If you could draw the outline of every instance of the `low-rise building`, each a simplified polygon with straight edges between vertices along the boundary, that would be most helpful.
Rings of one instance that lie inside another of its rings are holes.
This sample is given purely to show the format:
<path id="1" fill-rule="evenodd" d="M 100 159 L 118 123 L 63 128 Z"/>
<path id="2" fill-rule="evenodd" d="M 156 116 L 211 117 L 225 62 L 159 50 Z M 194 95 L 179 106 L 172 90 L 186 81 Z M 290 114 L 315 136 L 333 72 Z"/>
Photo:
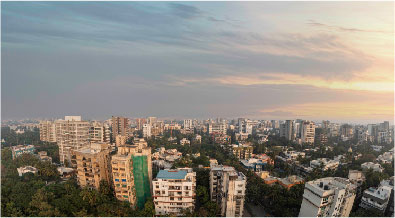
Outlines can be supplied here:
<path id="1" fill-rule="evenodd" d="M 340 161 L 338 160 L 331 160 L 327 158 L 321 158 L 314 160 L 310 161 L 310 167 L 313 168 L 320 168 L 322 166 L 323 171 L 327 171 L 329 169 L 333 170 L 337 169 L 340 163 Z"/>
<path id="2" fill-rule="evenodd" d="M 185 138 L 184 138 L 180 140 L 180 145 L 190 145 L 190 140 L 189 140 Z"/>
<path id="3" fill-rule="evenodd" d="M 18 146 L 13 146 L 11 147 L 12 153 L 12 159 L 14 159 L 25 153 L 34 154 L 35 150 L 35 149 L 34 145 L 16 145 Z"/>
<path id="4" fill-rule="evenodd" d="M 185 215 L 181 212 L 188 210 L 191 212 L 193 211 L 195 206 L 196 178 L 196 172 L 193 172 L 191 168 L 181 168 L 173 170 L 160 170 L 156 178 L 152 181 L 153 189 L 153 199 L 155 207 L 155 212 L 157 216 L 163 215 L 180 216 Z"/>
<path id="5" fill-rule="evenodd" d="M 384 153 L 378 156 L 377 159 L 378 162 L 385 164 L 391 163 L 393 160 L 393 152 L 384 152 Z"/>
<path id="6" fill-rule="evenodd" d="M 66 179 L 71 177 L 75 174 L 75 170 L 72 168 L 62 167 L 58 167 L 57 170 L 59 173 L 61 177 L 61 178 Z"/>
<path id="7" fill-rule="evenodd" d="M 240 160 L 245 159 L 250 159 L 252 156 L 253 151 L 253 147 L 248 145 L 238 144 L 240 145 L 233 144 L 232 146 L 231 144 L 232 151 L 234 156 Z"/>
<path id="8" fill-rule="evenodd" d="M 361 168 L 364 170 L 367 170 L 371 169 L 376 172 L 383 172 L 383 170 L 384 170 L 380 164 L 371 162 L 368 162 L 361 164 Z"/>
<path id="9" fill-rule="evenodd" d="M 299 215 L 299 217 L 348 217 L 352 208 L 354 202 L 355 196 L 355 187 L 348 179 L 337 177 L 327 177 L 307 182 L 305 186 L 302 203 Z"/>
<path id="10" fill-rule="evenodd" d="M 38 156 L 41 161 L 46 161 L 52 163 L 52 158 L 48 156 L 46 151 L 40 151 L 39 153 L 38 151 Z"/>
<path id="11" fill-rule="evenodd" d="M 244 159 L 240 161 L 243 167 L 249 170 L 251 170 L 255 172 L 259 172 L 265 169 L 265 167 L 268 163 L 260 159 L 252 158 L 251 158 L 247 160 Z"/>
<path id="12" fill-rule="evenodd" d="M 280 178 L 278 179 L 278 183 L 285 188 L 289 190 L 292 186 L 299 184 L 303 184 L 304 183 L 304 179 L 295 175 L 292 175 L 285 178 Z"/>
<path id="13" fill-rule="evenodd" d="M 39 171 L 34 167 L 30 166 L 27 166 L 23 167 L 17 168 L 18 173 L 20 177 L 24 175 L 23 174 L 27 173 L 31 173 L 35 174 Z"/>
<path id="14" fill-rule="evenodd" d="M 234 217 L 243 217 L 245 193 L 247 183 L 247 179 L 245 175 L 241 172 L 237 172 L 234 168 L 229 166 L 218 165 L 216 166 L 212 166 L 210 172 L 210 196 L 211 201 L 216 202 L 221 208 L 219 216 Z"/>
<path id="15" fill-rule="evenodd" d="M 367 209 L 374 209 L 384 214 L 390 202 L 391 193 L 393 194 L 394 185 L 393 180 L 384 181 L 380 184 L 380 186 L 376 188 L 372 187 L 369 188 L 364 191 L 363 194 L 360 205 L 359 206 L 364 208 Z"/>

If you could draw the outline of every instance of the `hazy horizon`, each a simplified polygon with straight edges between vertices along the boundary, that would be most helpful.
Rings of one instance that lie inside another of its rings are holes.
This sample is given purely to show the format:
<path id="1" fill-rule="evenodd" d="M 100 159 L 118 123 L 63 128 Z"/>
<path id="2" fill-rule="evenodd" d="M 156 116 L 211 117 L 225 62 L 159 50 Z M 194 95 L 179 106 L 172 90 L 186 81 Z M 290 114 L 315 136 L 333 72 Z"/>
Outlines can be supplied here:
<path id="1" fill-rule="evenodd" d="M 379 123 L 386 120 L 394 124 L 394 2 L 2 2 L 2 103 L 1 120 L 32 118 L 58 118 L 68 115 L 80 115 L 85 119 L 108 119 L 112 116 L 140 117 L 155 116 L 159 118 L 234 118 L 241 117 L 270 120 L 303 119 L 317 121 L 328 120 L 339 123 Z"/>

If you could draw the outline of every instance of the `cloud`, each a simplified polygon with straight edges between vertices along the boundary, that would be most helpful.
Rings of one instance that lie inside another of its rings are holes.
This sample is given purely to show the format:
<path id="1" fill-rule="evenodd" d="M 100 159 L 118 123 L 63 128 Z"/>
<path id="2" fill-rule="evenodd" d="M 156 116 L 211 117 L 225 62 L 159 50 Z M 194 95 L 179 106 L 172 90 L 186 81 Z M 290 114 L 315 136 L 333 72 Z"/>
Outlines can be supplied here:
<path id="1" fill-rule="evenodd" d="M 202 16 L 202 11 L 197 8 L 198 7 L 183 4 L 177 3 L 170 3 L 169 5 L 175 15 L 180 17 L 182 18 L 189 19 L 199 17 L 201 14 Z"/>
<path id="2" fill-rule="evenodd" d="M 390 32 L 389 31 L 377 30 L 370 30 L 355 28 L 351 28 L 339 26 L 325 24 L 323 23 L 317 22 L 313 20 L 308 20 L 310 21 L 306 24 L 312 25 L 311 26 L 328 28 L 334 30 L 348 32 L 352 32 L 359 33 L 357 32 L 368 33 L 377 33 L 394 34 Z"/>

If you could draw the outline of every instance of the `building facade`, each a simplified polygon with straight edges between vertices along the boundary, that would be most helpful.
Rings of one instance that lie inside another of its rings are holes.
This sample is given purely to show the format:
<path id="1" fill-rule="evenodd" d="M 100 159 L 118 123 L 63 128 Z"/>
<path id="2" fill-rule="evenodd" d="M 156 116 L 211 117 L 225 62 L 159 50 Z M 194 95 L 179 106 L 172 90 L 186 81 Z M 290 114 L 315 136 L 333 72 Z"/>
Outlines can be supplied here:
<path id="1" fill-rule="evenodd" d="M 195 206 L 196 178 L 196 172 L 193 172 L 191 168 L 181 168 L 173 170 L 160 170 L 156 178 L 152 181 L 153 189 L 153 195 L 156 215 L 163 215 L 180 216 L 184 215 L 182 211 L 188 211 L 192 212 Z"/>
<path id="2" fill-rule="evenodd" d="M 98 189 L 100 186 L 100 181 L 104 180 L 111 184 L 110 177 L 111 177 L 110 170 L 110 145 L 102 143 L 102 144 L 97 143 L 82 148 L 74 151 L 76 158 L 75 160 L 77 168 L 77 178 L 78 182 L 81 187 L 85 187 Z"/>
<path id="3" fill-rule="evenodd" d="M 216 165 L 212 165 L 210 172 L 210 197 L 211 201 L 216 202 L 221 208 L 219 216 L 234 217 L 242 217 L 244 209 L 245 193 L 247 183 L 247 179 L 245 175 L 241 172 L 237 172 L 233 167 L 228 166 Z"/>
<path id="4" fill-rule="evenodd" d="M 327 177 L 307 182 L 305 186 L 302 203 L 299 215 L 299 217 L 348 217 L 352 208 L 354 202 L 355 196 L 355 187 L 348 179 L 337 177 Z"/>

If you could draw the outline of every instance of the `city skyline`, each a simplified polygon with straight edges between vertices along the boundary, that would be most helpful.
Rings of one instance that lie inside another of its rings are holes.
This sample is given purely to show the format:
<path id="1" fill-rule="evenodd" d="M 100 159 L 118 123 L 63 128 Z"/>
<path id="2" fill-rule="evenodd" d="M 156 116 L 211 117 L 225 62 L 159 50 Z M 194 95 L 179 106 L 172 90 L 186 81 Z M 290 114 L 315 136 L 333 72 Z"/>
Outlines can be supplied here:
<path id="1" fill-rule="evenodd" d="M 68 115 L 82 115 L 84 119 L 110 119 L 112 114 L 133 117 L 185 118 L 246 117 L 253 119 L 280 120 L 301 118 L 314 121 L 329 120 L 337 122 L 376 123 L 388 120 L 393 124 L 394 116 L 394 51 L 393 28 L 394 2 L 388 2 L 228 2 L 68 2 L 3 2 L 2 7 L 2 63 L 2 119 L 43 118 L 53 118 Z"/>

